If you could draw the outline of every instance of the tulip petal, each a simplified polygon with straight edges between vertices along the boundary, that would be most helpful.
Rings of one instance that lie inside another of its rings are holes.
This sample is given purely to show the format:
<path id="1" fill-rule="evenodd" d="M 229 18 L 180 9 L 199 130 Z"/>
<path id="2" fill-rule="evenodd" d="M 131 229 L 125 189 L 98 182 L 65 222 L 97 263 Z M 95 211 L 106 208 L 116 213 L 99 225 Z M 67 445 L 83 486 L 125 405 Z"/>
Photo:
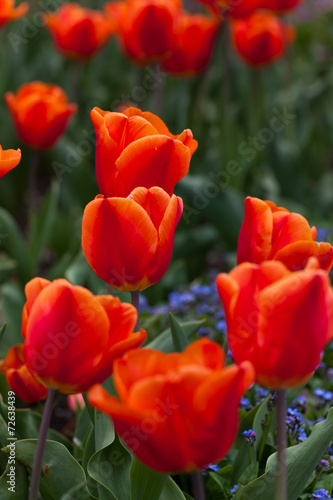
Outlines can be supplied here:
<path id="1" fill-rule="evenodd" d="M 270 388 L 279 388 L 299 385 L 305 380 L 310 377 L 319 362 L 321 353 L 327 340 L 328 322 L 326 295 L 328 288 L 328 277 L 324 271 L 318 271 L 314 274 L 306 272 L 293 273 L 288 277 L 269 286 L 260 293 L 258 303 L 260 311 L 257 340 L 257 350 L 253 357 L 259 383 L 265 382 Z"/>
<path id="2" fill-rule="evenodd" d="M 119 298 L 108 295 L 100 295 L 95 298 L 103 307 L 108 316 L 110 324 L 109 330 L 110 340 L 110 345 L 117 343 L 127 338 L 128 336 L 133 330 L 136 324 L 138 314 L 136 308 L 132 305 L 128 303 L 124 303 L 120 302 Z"/>
<path id="3" fill-rule="evenodd" d="M 11 170 L 16 167 L 19 163 L 21 159 L 21 153 L 20 149 L 16 150 L 8 149 L 10 150 L 3 150 L 1 146 L 0 147 L 0 178 L 1 178 Z"/>
<path id="4" fill-rule="evenodd" d="M 237 263 L 239 264 L 246 261 L 250 262 L 259 263 L 268 258 L 271 250 L 271 243 L 273 228 L 273 222 L 272 213 L 269 206 L 263 201 L 257 198 L 247 197 L 245 201 L 245 209 L 244 220 L 239 234 L 237 254 Z"/>
<path id="5" fill-rule="evenodd" d="M 157 244 L 157 233 L 148 215 L 142 207 L 130 199 L 118 198 L 111 198 L 103 199 L 99 198 L 91 202 L 86 206 L 83 217 L 82 230 L 82 248 L 89 264 L 99 277 L 115 288 L 129 291 L 138 290 L 146 281 L 146 274 L 149 263 L 156 252 Z"/>
<path id="6" fill-rule="evenodd" d="M 172 194 L 175 184 L 187 174 L 189 168 L 190 156 L 189 149 L 181 142 L 165 136 L 149 136 L 138 140 L 130 144 L 122 153 L 116 162 L 116 167 L 119 172 L 116 188 L 118 196 L 128 196 L 133 189 L 138 186 L 142 186 L 148 188 L 155 186 L 161 187 L 170 195 Z"/>
<path id="7" fill-rule="evenodd" d="M 275 254 L 274 259 L 283 262 L 290 270 L 295 271 L 302 269 L 305 267 L 308 260 L 311 256 L 315 256 L 319 261 L 321 268 L 329 272 L 333 264 L 333 247 L 328 243 L 324 242 L 320 243 L 313 241 L 296 241 L 296 242 L 289 244 L 282 248 Z"/>
<path id="8" fill-rule="evenodd" d="M 308 222 L 304 217 L 296 213 L 284 213 L 282 210 L 277 212 L 273 213 L 273 222 L 272 245 L 269 258 L 273 258 L 277 252 L 287 245 L 299 241 L 312 241 L 312 232 Z"/>

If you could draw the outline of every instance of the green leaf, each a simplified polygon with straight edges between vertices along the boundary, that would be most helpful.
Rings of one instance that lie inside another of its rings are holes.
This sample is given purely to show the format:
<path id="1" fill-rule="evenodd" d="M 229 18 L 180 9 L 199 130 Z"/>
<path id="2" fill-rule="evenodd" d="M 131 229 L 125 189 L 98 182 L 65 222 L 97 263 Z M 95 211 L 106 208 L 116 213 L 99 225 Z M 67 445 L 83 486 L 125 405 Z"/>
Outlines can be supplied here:
<path id="1" fill-rule="evenodd" d="M 6 327 L 6 322 L 4 322 L 2 326 L 0 328 L 0 346 L 2 341 L 2 340 L 5 333 Z"/>
<path id="2" fill-rule="evenodd" d="M 173 313 L 169 313 L 169 318 L 170 326 L 174 348 L 176 352 L 183 352 L 184 350 L 189 344 L 188 340 L 183 330 L 178 322 L 172 314 Z"/>
<path id="3" fill-rule="evenodd" d="M 4 209 L 0 207 L 0 237 L 3 241 L 4 246 L 10 257 L 16 261 L 18 265 L 18 273 L 21 280 L 24 283 L 32 277 L 30 271 L 27 256 L 26 247 L 18 226 L 11 214 Z"/>
<path id="4" fill-rule="evenodd" d="M 149 498 L 149 500 L 159 500 L 162 492 L 166 485 L 169 475 L 154 471 L 143 464 L 134 457 L 130 473 L 131 479 L 131 500 L 145 500 Z M 169 496 L 170 499 L 175 497 Z"/>
<path id="5" fill-rule="evenodd" d="M 167 475 L 167 480 L 162 492 L 159 498 L 159 500 L 186 500 L 186 498 L 191 498 L 188 494 L 185 498 L 184 494 L 178 486 L 170 476 L 168 477 Z M 150 496 L 149 499 L 150 500 Z"/>
<path id="6" fill-rule="evenodd" d="M 37 213 L 33 214 L 30 223 L 29 230 L 28 252 L 31 269 L 35 271 L 39 259 L 43 250 L 48 243 L 53 233 L 54 224 L 57 214 L 57 208 L 60 191 L 60 186 L 59 182 L 54 182 L 51 187 L 50 191 L 44 199 L 42 204 Z"/>
<path id="7" fill-rule="evenodd" d="M 0 478 L 0 484 L 1 500 L 12 500 L 23 499 L 28 498 L 28 488 L 29 490 L 28 474 L 26 468 L 22 463 L 15 461 L 12 463 L 8 460 L 6 469 L 4 473 Z M 13 483 L 7 482 L 12 480 Z"/>
<path id="8" fill-rule="evenodd" d="M 87 485 L 86 481 L 76 486 L 75 486 L 62 496 L 59 500 L 92 500 L 96 498 L 96 497 L 91 496 L 89 492 L 88 493 Z"/>
<path id="9" fill-rule="evenodd" d="M 87 469 L 89 475 L 95 482 L 98 492 L 98 496 L 100 500 L 130 500 L 130 484 L 129 473 L 132 459 L 131 455 L 116 436 L 113 442 L 106 447 L 96 452 L 89 461 Z"/>
<path id="10" fill-rule="evenodd" d="M 259 463 L 260 462 L 255 462 L 250 464 L 249 464 L 242 474 L 237 482 L 243 484 L 247 484 L 252 481 L 256 479 L 258 477 Z"/>
<path id="11" fill-rule="evenodd" d="M 159 350 L 165 353 L 169 353 L 174 352 L 173 339 L 172 341 L 171 329 L 168 329 L 163 332 L 155 339 L 147 344 L 145 347 Z M 205 322 L 205 319 L 202 320 L 192 321 L 181 323 L 180 325 L 187 339 L 190 339 L 196 332 Z"/>
<path id="12" fill-rule="evenodd" d="M 59 443 L 54 441 L 46 441 L 45 449 L 43 459 L 40 487 L 40 492 L 44 500 L 58 500 L 63 495 L 76 485 L 80 485 L 86 480 L 84 472 L 82 468 L 69 452 L 66 447 Z M 16 459 L 28 466 L 32 468 L 37 441 L 37 439 L 28 439 L 15 442 Z M 2 450 L 9 455 L 10 450 L 8 446 Z"/>
<path id="13" fill-rule="evenodd" d="M 286 450 L 288 473 L 288 500 L 296 500 L 304 488 L 311 474 L 321 458 L 327 447 L 331 442 L 333 438 L 333 409 L 331 409 L 325 421 L 316 424 L 307 440 L 295 446 L 290 447 Z M 250 483 L 234 496 L 234 500 L 247 500 L 250 498 L 260 498 L 260 500 L 272 500 L 272 492 L 274 492 L 277 469 L 276 452 L 267 459 L 266 473 Z"/>

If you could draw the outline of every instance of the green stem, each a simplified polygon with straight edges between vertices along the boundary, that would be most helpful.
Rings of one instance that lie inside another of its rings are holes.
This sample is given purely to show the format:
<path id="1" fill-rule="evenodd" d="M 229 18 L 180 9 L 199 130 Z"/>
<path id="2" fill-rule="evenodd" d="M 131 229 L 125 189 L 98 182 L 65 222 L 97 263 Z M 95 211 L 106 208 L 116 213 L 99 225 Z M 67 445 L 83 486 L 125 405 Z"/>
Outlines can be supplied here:
<path id="1" fill-rule="evenodd" d="M 160 81 L 157 81 L 156 79 L 151 98 L 151 112 L 159 116 L 162 114 L 163 93 L 164 83 L 164 79 Z M 159 64 L 158 62 L 155 66 L 156 72 L 158 75 L 159 73 Z"/>
<path id="2" fill-rule="evenodd" d="M 38 193 L 37 182 L 39 174 L 40 156 L 40 150 L 32 150 L 31 155 L 31 159 L 29 168 L 28 191 L 27 195 L 28 211 L 30 218 L 35 214 L 37 208 L 38 202 Z"/>
<path id="3" fill-rule="evenodd" d="M 204 500 L 206 499 L 204 486 L 203 479 L 201 471 L 197 471 L 192 473 L 191 474 L 191 479 L 192 487 L 194 498 L 194 500 Z"/>
<path id="4" fill-rule="evenodd" d="M 134 331 L 139 331 L 140 326 L 139 321 L 139 304 L 140 290 L 136 290 L 131 292 L 131 299 L 132 305 L 136 308 L 138 316 L 137 317 L 137 321 L 135 326 Z"/>
<path id="5" fill-rule="evenodd" d="M 278 467 L 277 467 L 276 490 L 276 495 L 275 500 L 287 500 L 287 465 L 286 458 L 287 436 L 285 423 L 286 411 L 286 390 L 282 389 L 277 391 L 277 461 Z"/>
<path id="6" fill-rule="evenodd" d="M 57 394 L 57 390 L 50 388 L 48 392 L 39 433 L 38 440 L 35 452 L 30 489 L 29 500 L 38 500 L 38 493 L 41 475 L 43 457 L 46 441 L 47 434 L 51 418 L 53 405 Z"/>

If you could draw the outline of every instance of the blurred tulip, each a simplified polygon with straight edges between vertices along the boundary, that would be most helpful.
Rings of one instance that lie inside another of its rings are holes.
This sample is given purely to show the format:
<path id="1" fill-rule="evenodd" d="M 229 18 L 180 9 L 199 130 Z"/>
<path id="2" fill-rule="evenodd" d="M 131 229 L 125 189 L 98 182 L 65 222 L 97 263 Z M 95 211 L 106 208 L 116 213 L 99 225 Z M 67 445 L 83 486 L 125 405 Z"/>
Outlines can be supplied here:
<path id="1" fill-rule="evenodd" d="M 168 72 L 180 75 L 190 75 L 198 73 L 204 70 L 208 63 L 211 56 L 220 21 L 214 16 L 209 17 L 199 14 L 195 15 L 183 14 L 179 19 L 175 30 L 171 52 L 162 62 L 162 67 Z"/>
<path id="2" fill-rule="evenodd" d="M 0 361 L 0 370 L 5 376 L 8 384 L 18 397 L 27 402 L 32 403 L 46 398 L 47 394 L 47 388 L 35 379 L 33 375 L 29 371 L 25 363 L 23 352 L 23 343 L 10 348 L 5 359 Z"/>
<path id="3" fill-rule="evenodd" d="M 300 5 L 303 1 L 304 0 L 261 0 L 261 7 L 267 9 L 278 12 L 287 12 L 294 9 Z"/>
<path id="4" fill-rule="evenodd" d="M 48 13 L 44 16 L 45 24 L 50 31 L 57 47 L 65 56 L 82 59 L 88 59 L 95 55 L 96 52 L 104 46 L 110 36 L 115 30 L 115 24 L 105 13 L 84 8 L 75 3 L 66 3 L 60 7 L 56 13 Z"/>
<path id="5" fill-rule="evenodd" d="M 106 4 L 106 10 L 112 19 L 116 20 L 118 27 L 118 33 L 122 47 L 125 52 L 133 61 L 143 65 L 150 64 L 151 62 L 160 60 L 166 56 L 171 48 L 175 21 L 180 12 L 180 0 L 126 0 L 122 2 L 110 2 Z"/>
<path id="6" fill-rule="evenodd" d="M 1 0 L 0 5 L 0 27 L 9 22 L 23 16 L 28 12 L 29 6 L 27 2 L 22 3 L 16 8 L 14 8 L 14 0 Z"/>
<path id="7" fill-rule="evenodd" d="M 267 261 L 260 264 L 242 263 L 228 274 L 219 274 L 216 280 L 217 288 L 225 309 L 227 326 L 228 344 L 236 362 L 251 361 L 256 372 L 256 380 L 261 385 L 276 389 L 281 389 L 299 386 L 311 377 L 319 363 L 326 343 L 333 337 L 333 292 L 327 272 L 320 270 L 318 260 L 312 256 L 306 269 L 298 272 L 291 272 L 281 262 Z"/>
<path id="8" fill-rule="evenodd" d="M 236 19 L 231 23 L 231 27 L 233 42 L 236 50 L 239 54 L 246 62 L 256 66 L 266 65 L 284 56 L 288 45 L 294 41 L 295 33 L 293 27 L 285 24 L 277 17 L 269 11 L 263 10 L 258 10 L 248 17 L 241 19 Z"/>
<path id="9" fill-rule="evenodd" d="M 166 354 L 150 349 L 131 351 L 115 362 L 114 379 L 119 398 L 110 396 L 101 386 L 95 386 L 89 391 L 88 398 L 91 404 L 112 418 L 116 430 L 132 451 L 141 461 L 151 468 L 163 472 L 192 472 L 220 459 L 227 453 L 236 436 L 239 421 L 238 409 L 241 396 L 254 380 L 254 373 L 251 364 L 246 362 L 224 368 L 224 350 L 217 344 L 207 339 L 201 339 L 188 346 L 183 353 Z"/>
<path id="10" fill-rule="evenodd" d="M 67 396 L 67 400 L 69 408 L 75 413 L 84 408 L 85 406 L 85 402 L 82 393 L 77 393 L 79 394 L 72 394 Z"/>
<path id="11" fill-rule="evenodd" d="M 237 263 L 247 262 L 259 263 L 265 260 L 280 260 L 292 271 L 303 269 L 311 256 L 317 256 L 322 269 L 329 271 L 333 264 L 333 246 L 325 242 L 319 243 L 315 241 L 317 232 L 315 227 L 310 228 L 309 223 L 302 215 L 295 213 L 290 213 L 287 209 L 276 206 L 273 202 L 261 200 L 257 198 L 247 197 L 245 201 L 245 212 L 244 219 L 239 236 L 237 254 Z"/>
<path id="12" fill-rule="evenodd" d="M 129 108 L 121 113 L 113 112 L 107 112 L 95 107 L 90 114 L 96 131 L 96 175 L 99 188 L 102 194 L 107 197 L 118 196 L 127 197 L 134 188 L 141 186 L 148 188 L 155 186 L 161 187 L 170 195 L 172 194 L 175 184 L 187 174 L 191 156 L 197 147 L 197 141 L 193 140 L 192 132 L 188 129 L 175 136 L 171 134 L 163 122 L 155 115 L 149 112 L 142 112 L 136 108 Z"/>
<path id="13" fill-rule="evenodd" d="M 21 152 L 18 148 L 18 150 L 13 150 L 11 149 L 7 150 L 3 150 L 0 144 L 0 178 L 1 178 L 10 171 L 18 165 L 21 159 Z"/>
<path id="14" fill-rule="evenodd" d="M 90 266 L 100 278 L 118 290 L 129 291 L 142 290 L 162 279 L 169 265 L 172 254 L 175 228 L 182 214 L 183 204 L 181 198 L 174 195 L 170 196 L 158 186 L 148 189 L 140 187 L 133 190 L 127 198 L 105 198 L 100 194 L 86 206 L 83 217 L 82 228 L 82 249 Z"/>
<path id="15" fill-rule="evenodd" d="M 131 334 L 137 319 L 137 311 L 132 305 L 120 302 L 118 298 L 107 295 L 95 296 L 83 287 L 71 285 L 68 281 L 61 279 L 50 282 L 36 277 L 25 286 L 27 301 L 23 310 L 22 333 L 25 338 L 24 353 L 28 370 L 46 386 L 67 394 L 72 394 L 87 391 L 94 383 L 100 383 L 110 376 L 114 359 L 129 349 L 140 346 L 145 337 L 145 330 Z"/>
<path id="16" fill-rule="evenodd" d="M 24 142 L 32 148 L 41 149 L 46 149 L 52 147 L 64 132 L 70 118 L 75 112 L 78 107 L 74 104 L 68 104 L 67 97 L 63 90 L 59 86 L 46 84 L 42 82 L 36 81 L 21 86 L 15 96 L 12 92 L 5 93 L 5 100 L 13 119 L 17 133 Z"/>

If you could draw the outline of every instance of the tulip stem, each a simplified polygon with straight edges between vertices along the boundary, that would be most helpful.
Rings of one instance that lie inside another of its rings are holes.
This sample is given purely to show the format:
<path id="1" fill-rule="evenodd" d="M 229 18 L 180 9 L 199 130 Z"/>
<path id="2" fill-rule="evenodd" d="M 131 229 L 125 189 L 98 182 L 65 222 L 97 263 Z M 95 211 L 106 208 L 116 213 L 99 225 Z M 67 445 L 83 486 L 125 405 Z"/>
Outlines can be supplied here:
<path id="1" fill-rule="evenodd" d="M 139 331 L 140 326 L 139 321 L 139 304 L 140 290 L 136 290 L 131 292 L 131 301 L 132 305 L 136 308 L 137 312 L 137 321 L 135 326 L 134 331 Z"/>
<path id="2" fill-rule="evenodd" d="M 203 479 L 201 471 L 197 471 L 192 473 L 191 474 L 191 479 L 192 487 L 194 498 L 196 500 L 204 500 L 206 499 L 204 486 Z"/>
<path id="3" fill-rule="evenodd" d="M 35 452 L 33 467 L 32 472 L 32 476 L 30 486 L 30 491 L 29 500 L 38 500 L 38 493 L 41 475 L 42 464 L 46 440 L 47 434 L 49 428 L 52 412 L 53 405 L 57 394 L 57 390 L 50 388 L 47 396 L 40 428 L 39 433 L 38 440 Z"/>
<path id="4" fill-rule="evenodd" d="M 34 214 L 36 210 L 38 202 L 38 192 L 37 183 L 39 172 L 40 156 L 40 152 L 37 150 L 33 150 L 31 155 L 31 159 L 29 171 L 28 189 L 27 198 L 28 208 L 30 219 Z"/>
<path id="5" fill-rule="evenodd" d="M 286 390 L 282 389 L 277 391 L 277 461 L 278 467 L 277 467 L 276 490 L 276 495 L 275 500 L 287 500 L 287 465 L 286 456 L 287 438 L 285 421 L 286 413 Z"/>

